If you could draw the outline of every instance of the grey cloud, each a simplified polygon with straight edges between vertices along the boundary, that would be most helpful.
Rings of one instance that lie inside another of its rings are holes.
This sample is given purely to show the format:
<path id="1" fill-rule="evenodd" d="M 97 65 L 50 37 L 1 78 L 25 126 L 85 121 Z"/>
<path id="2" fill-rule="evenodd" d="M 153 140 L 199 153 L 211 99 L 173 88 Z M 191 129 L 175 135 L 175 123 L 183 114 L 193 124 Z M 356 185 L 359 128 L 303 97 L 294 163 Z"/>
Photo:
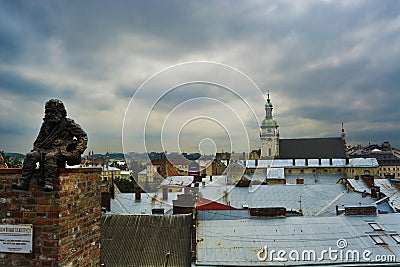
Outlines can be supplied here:
<path id="1" fill-rule="evenodd" d="M 233 3 L 229 1 L 76 1 L 39 1 L 0 1 L 0 82 L 0 95 L 19 103 L 26 103 L 25 97 L 37 103 L 51 97 L 59 97 L 74 103 L 75 107 L 81 107 L 85 117 L 100 111 L 123 114 L 125 107 L 137 88 L 146 78 L 165 67 L 189 60 L 216 60 L 237 67 L 256 81 L 264 92 L 271 90 L 272 99 L 279 116 L 296 116 L 333 124 L 343 121 L 350 125 L 360 120 L 375 124 L 382 122 L 395 124 L 400 115 L 397 110 L 399 95 L 400 73 L 399 28 L 396 23 L 399 19 L 400 2 L 394 1 L 312 1 L 291 3 L 293 1 L 253 1 Z M 71 78 L 79 80 L 79 91 L 70 84 L 45 80 L 25 78 L 22 73 L 9 71 L 18 68 L 49 71 L 56 66 L 49 63 L 50 52 L 49 43 L 59 41 L 63 67 L 61 71 Z M 181 90 L 164 97 L 161 104 L 167 107 L 202 94 L 214 96 L 213 92 L 206 88 L 197 93 Z M 400 144 L 398 135 L 382 129 L 370 135 L 375 138 L 388 136 Z M 96 144 L 105 124 L 99 117 L 98 135 L 93 135 L 92 144 Z M 252 107 L 262 118 L 265 110 L 261 107 Z M 118 131 L 109 143 L 118 143 L 120 136 Z M 253 94 L 243 96 L 251 101 L 261 97 Z M 368 137 L 354 131 L 353 136 L 364 140 Z M 227 101 L 231 99 L 228 95 L 221 97 Z"/>
<path id="2" fill-rule="evenodd" d="M 51 93 L 51 89 L 48 86 L 41 82 L 32 81 L 12 72 L 0 71 L 0 91 L 22 95 L 34 97 L 38 95 L 47 95 Z"/>

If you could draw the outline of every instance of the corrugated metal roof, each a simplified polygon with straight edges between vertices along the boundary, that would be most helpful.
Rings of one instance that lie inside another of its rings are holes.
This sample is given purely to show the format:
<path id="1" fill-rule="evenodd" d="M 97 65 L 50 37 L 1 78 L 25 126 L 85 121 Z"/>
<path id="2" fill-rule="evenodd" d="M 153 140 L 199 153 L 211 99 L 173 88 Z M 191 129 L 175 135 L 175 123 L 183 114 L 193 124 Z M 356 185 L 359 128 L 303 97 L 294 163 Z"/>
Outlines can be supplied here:
<path id="1" fill-rule="evenodd" d="M 338 264 L 342 263 L 357 264 L 364 267 L 371 262 L 363 260 L 362 253 L 366 250 L 371 251 L 370 258 L 380 255 L 395 255 L 397 265 L 400 260 L 400 247 L 391 235 L 400 233 L 400 213 L 375 216 L 345 216 L 323 217 L 292 217 L 268 219 L 252 219 L 218 220 L 199 221 L 197 225 L 197 256 L 196 265 L 201 266 L 262 266 L 303 265 L 308 266 L 324 264 Z M 259 259 L 257 255 L 265 245 L 269 256 L 272 251 L 276 251 L 273 257 L 277 258 L 277 251 L 282 250 L 286 252 L 286 261 L 271 260 L 270 256 L 265 260 Z M 379 235 L 387 245 L 376 245 L 370 235 Z M 328 253 L 322 254 L 323 250 L 336 250 L 337 259 L 329 257 Z M 302 260 L 307 258 L 307 251 L 315 251 L 315 260 Z M 355 262 L 351 253 L 357 249 L 361 260 Z M 369 222 L 378 224 L 384 231 L 374 231 Z M 289 254 L 293 249 L 299 253 L 299 260 L 293 260 L 297 254 Z M 394 266 L 393 262 L 388 265 Z"/>
<path id="2" fill-rule="evenodd" d="M 191 215 L 157 216 L 135 215 L 104 215 L 101 219 L 101 262 L 107 266 L 137 266 L 156 267 L 165 266 L 167 258 L 167 253 L 169 253 L 168 262 L 168 266 L 186 267 L 190 266 L 191 254 L 191 243 L 192 221 Z"/>

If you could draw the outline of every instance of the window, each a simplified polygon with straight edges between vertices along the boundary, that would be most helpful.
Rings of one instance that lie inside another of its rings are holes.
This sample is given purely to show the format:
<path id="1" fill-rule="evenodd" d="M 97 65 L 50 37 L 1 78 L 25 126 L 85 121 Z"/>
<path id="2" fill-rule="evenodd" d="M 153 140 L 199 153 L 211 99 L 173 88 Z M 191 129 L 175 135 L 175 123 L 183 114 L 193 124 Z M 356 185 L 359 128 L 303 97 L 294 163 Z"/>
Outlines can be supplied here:
<path id="1" fill-rule="evenodd" d="M 302 173 L 304 173 L 304 170 L 302 169 L 299 171 Z"/>
<path id="2" fill-rule="evenodd" d="M 392 234 L 391 237 L 395 240 L 397 244 L 400 244 L 400 238 L 399 234 Z"/>
<path id="3" fill-rule="evenodd" d="M 341 170 L 339 167 L 337 170 L 340 174 Z"/>
<path id="4" fill-rule="evenodd" d="M 288 170 L 289 173 L 292 173 L 292 170 Z"/>
<path id="5" fill-rule="evenodd" d="M 374 235 L 369 236 L 374 240 L 375 244 L 378 245 L 386 244 L 380 236 Z"/>
<path id="6" fill-rule="evenodd" d="M 380 225 L 379 225 L 376 223 L 369 223 L 370 226 L 376 231 L 383 231 L 383 230 Z"/>

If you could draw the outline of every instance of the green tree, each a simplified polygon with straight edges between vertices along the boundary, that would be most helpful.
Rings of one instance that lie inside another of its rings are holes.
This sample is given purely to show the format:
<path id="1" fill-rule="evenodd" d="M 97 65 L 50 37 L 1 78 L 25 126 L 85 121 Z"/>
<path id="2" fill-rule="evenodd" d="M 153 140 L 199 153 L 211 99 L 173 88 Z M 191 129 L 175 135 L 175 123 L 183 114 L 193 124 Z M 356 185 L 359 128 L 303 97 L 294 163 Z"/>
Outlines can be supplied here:
<path id="1" fill-rule="evenodd" d="M 133 193 L 135 190 L 135 182 L 131 180 L 123 179 L 114 179 L 114 182 L 117 187 L 118 187 L 122 194 L 123 193 Z"/>
<path id="2" fill-rule="evenodd" d="M 5 157 L 5 161 L 8 167 L 11 168 L 21 168 L 23 163 L 23 158 L 17 157 L 12 157 L 8 155 L 6 156 Z"/>

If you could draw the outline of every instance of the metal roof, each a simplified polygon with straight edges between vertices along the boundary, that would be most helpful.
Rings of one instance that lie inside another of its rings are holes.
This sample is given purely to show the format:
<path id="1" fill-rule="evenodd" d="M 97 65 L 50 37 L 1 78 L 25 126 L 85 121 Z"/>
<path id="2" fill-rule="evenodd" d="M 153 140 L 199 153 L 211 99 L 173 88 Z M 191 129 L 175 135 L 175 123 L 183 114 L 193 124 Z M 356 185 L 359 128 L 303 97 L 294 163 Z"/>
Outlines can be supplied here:
<path id="1" fill-rule="evenodd" d="M 392 182 L 388 179 L 374 179 L 374 185 L 381 187 L 380 188 L 380 192 L 382 192 L 387 198 L 388 196 L 388 203 L 389 205 L 393 210 L 400 211 L 400 192 L 399 188 L 395 185 L 391 183 Z M 347 180 L 352 187 L 353 187 L 355 191 L 360 192 L 364 192 L 364 189 L 367 193 L 371 193 L 371 190 L 363 180 L 361 179 L 355 180 L 357 179 L 347 179 Z"/>
<path id="2" fill-rule="evenodd" d="M 287 185 L 288 184 L 296 184 L 296 179 L 299 178 L 304 180 L 304 184 L 336 184 L 341 178 L 345 178 L 347 176 L 344 174 L 324 174 L 317 173 L 313 174 L 286 174 L 285 176 Z"/>
<path id="3" fill-rule="evenodd" d="M 172 186 L 185 187 L 191 184 L 192 184 L 194 177 L 192 176 L 168 176 L 161 182 L 160 186 Z"/>
<path id="4" fill-rule="evenodd" d="M 177 195 L 183 193 L 177 192 L 168 192 L 168 200 L 164 201 L 162 199 L 162 194 L 158 194 L 150 193 L 152 194 L 145 193 L 141 193 L 141 200 L 136 202 L 134 193 L 126 193 L 116 194 L 114 199 L 111 199 L 111 207 L 110 214 L 126 215 L 133 214 L 152 214 L 152 209 L 155 208 L 159 209 L 163 208 L 165 214 L 172 213 L 172 200 L 177 200 Z"/>
<path id="5" fill-rule="evenodd" d="M 247 179 L 252 181 L 253 182 L 263 182 L 267 179 L 285 179 L 284 168 L 269 168 L 260 172 L 251 174 L 246 174 L 243 176 Z"/>
<path id="6" fill-rule="evenodd" d="M 312 174 L 284 174 L 284 168 L 270 168 L 265 171 L 252 174 L 245 174 L 244 177 L 249 180 L 253 182 L 265 182 L 266 175 L 268 179 L 285 179 L 287 184 L 296 184 L 296 179 L 303 179 L 305 184 L 335 184 L 342 178 L 348 177 L 344 174 L 322 174 L 318 173 Z M 267 175 L 266 172 L 269 174 Z"/>
<path id="7" fill-rule="evenodd" d="M 363 253 L 368 249 L 371 253 L 366 258 L 374 259 L 379 255 L 395 255 L 395 263 L 400 264 L 400 246 L 392 235 L 400 233 L 400 214 L 392 214 L 376 216 L 347 216 L 321 217 L 298 217 L 251 219 L 221 220 L 212 220 L 198 221 L 197 228 L 197 266 L 264 266 L 303 265 L 308 266 L 325 264 L 329 265 L 344 264 L 348 263 L 352 266 L 365 266 L 371 264 L 380 265 L 385 263 L 367 262 L 363 257 Z M 371 236 L 379 236 L 385 244 L 377 245 Z M 375 231 L 369 223 L 375 223 L 384 231 Z M 328 255 L 328 250 L 336 250 L 336 258 Z M 280 249 L 287 253 L 279 259 L 277 254 Z M 267 254 L 262 253 L 262 248 L 267 249 Z M 273 250 L 274 261 L 270 257 Z M 394 262 L 389 262 L 388 266 L 393 266 Z M 315 251 L 314 258 L 312 255 L 310 251 Z M 296 261 L 296 251 L 299 255 Z M 359 256 L 357 261 L 357 251 Z M 266 259 L 262 257 L 268 255 Z"/>
<path id="8" fill-rule="evenodd" d="M 375 185 L 380 187 L 380 191 L 386 195 L 389 199 L 388 203 L 394 210 L 399 211 L 400 211 L 400 192 L 398 187 L 392 184 L 390 180 L 386 179 L 374 179 L 374 183 Z"/>
<path id="9" fill-rule="evenodd" d="M 139 174 L 142 175 L 146 175 L 147 173 L 147 169 L 143 169 L 142 171 L 138 172 L 138 176 Z"/>
<path id="10" fill-rule="evenodd" d="M 361 193 L 365 191 L 365 192 L 370 194 L 371 192 L 370 188 L 367 185 L 362 179 L 348 179 L 346 180 L 356 192 L 361 192 Z"/>
<path id="11" fill-rule="evenodd" d="M 377 160 L 375 159 L 377 158 L 350 158 L 349 161 L 349 165 L 348 163 L 347 167 L 378 167 L 379 165 Z"/>
<path id="12" fill-rule="evenodd" d="M 284 159 L 262 160 L 248 160 L 244 161 L 242 160 L 236 161 L 243 166 L 246 165 L 246 168 L 257 168 L 261 169 L 266 168 L 282 168 L 305 167 L 318 167 L 323 168 L 336 167 L 340 168 L 347 167 L 378 167 L 378 161 L 374 158 L 353 158 L 349 159 L 349 164 L 346 165 L 346 159 L 342 158 L 311 158 L 307 159 L 301 158 L 295 158 L 291 159 Z"/>
<path id="13" fill-rule="evenodd" d="M 336 214 L 336 205 L 340 206 L 356 204 L 372 204 L 377 199 L 373 199 L 369 196 L 363 198 L 362 194 L 346 190 L 343 184 L 304 184 L 294 185 L 260 185 L 242 188 L 233 186 L 211 187 L 203 187 L 199 189 L 202 197 L 222 203 L 237 208 L 243 208 L 244 205 L 250 208 L 275 207 L 284 207 L 288 210 L 300 210 L 300 203 L 304 216 L 330 216 Z"/>
<path id="14" fill-rule="evenodd" d="M 190 266 L 191 254 L 191 243 L 192 221 L 191 215 L 158 216 L 136 215 L 103 215 L 101 219 L 101 263 L 107 266 L 140 266 L 153 267 L 166 266 L 167 256 L 168 253 L 168 266 L 186 267 Z"/>

